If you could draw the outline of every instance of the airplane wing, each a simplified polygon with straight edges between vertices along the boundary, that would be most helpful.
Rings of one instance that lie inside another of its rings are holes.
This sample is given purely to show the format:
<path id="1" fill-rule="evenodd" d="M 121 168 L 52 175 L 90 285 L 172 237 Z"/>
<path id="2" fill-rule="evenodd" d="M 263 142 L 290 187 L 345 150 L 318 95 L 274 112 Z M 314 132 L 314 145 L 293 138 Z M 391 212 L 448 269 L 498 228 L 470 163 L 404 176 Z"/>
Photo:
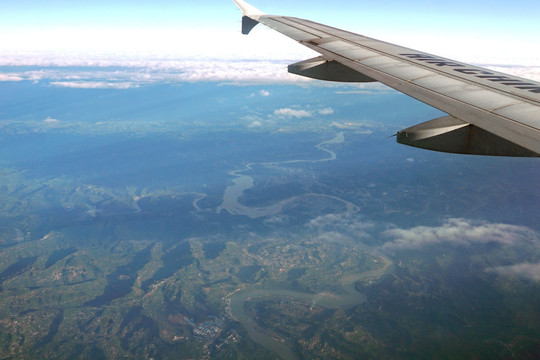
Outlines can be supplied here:
<path id="1" fill-rule="evenodd" d="M 242 0 L 233 0 L 242 11 L 242 33 L 248 34 L 255 25 L 261 23 L 281 33 L 318 52 L 322 56 L 289 65 L 288 72 L 321 80 L 352 82 L 379 82 L 441 110 L 448 115 L 397 132 L 397 142 L 431 150 L 466 154 L 512 156 L 540 156 L 540 83 L 406 48 L 307 20 L 291 17 L 268 15 Z"/>

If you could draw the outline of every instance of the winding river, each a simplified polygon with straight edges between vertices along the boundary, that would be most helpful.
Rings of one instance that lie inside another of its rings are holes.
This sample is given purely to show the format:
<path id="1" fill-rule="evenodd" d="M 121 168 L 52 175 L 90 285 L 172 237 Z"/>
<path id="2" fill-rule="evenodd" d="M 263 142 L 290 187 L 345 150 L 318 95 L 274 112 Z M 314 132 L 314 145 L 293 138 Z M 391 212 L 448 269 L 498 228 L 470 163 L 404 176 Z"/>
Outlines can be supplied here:
<path id="1" fill-rule="evenodd" d="M 215 210 L 219 213 L 224 210 L 233 215 L 244 215 L 253 218 L 258 218 L 278 214 L 282 210 L 284 206 L 302 197 L 310 196 L 330 198 L 342 202 L 346 205 L 347 211 L 358 211 L 359 209 L 356 205 L 340 198 L 323 194 L 316 194 L 312 193 L 295 196 L 282 200 L 270 206 L 258 207 L 249 207 L 240 203 L 238 200 L 243 193 L 254 186 L 254 179 L 250 176 L 245 174 L 255 165 L 270 166 L 280 164 L 305 163 L 313 163 L 331 161 L 336 159 L 336 153 L 326 148 L 325 145 L 329 145 L 343 143 L 345 139 L 342 132 L 336 135 L 330 140 L 319 143 L 316 147 L 329 155 L 321 159 L 313 160 L 292 160 L 280 162 L 258 163 L 251 163 L 247 165 L 242 169 L 230 171 L 229 174 L 235 177 L 233 184 L 225 189 L 222 204 Z"/>
<path id="2" fill-rule="evenodd" d="M 252 340 L 274 352 L 284 359 L 298 359 L 297 353 L 283 340 L 276 338 L 259 327 L 255 322 L 245 311 L 245 303 L 251 299 L 258 298 L 282 298 L 293 299 L 304 302 L 313 306 L 317 305 L 330 309 L 346 309 L 359 305 L 366 301 L 366 296 L 355 289 L 355 284 L 360 281 L 376 281 L 385 274 L 392 271 L 392 262 L 389 258 L 360 243 L 356 246 L 382 260 L 382 266 L 374 270 L 362 272 L 351 272 L 344 274 L 340 280 L 343 292 L 339 294 L 321 293 L 316 294 L 275 287 L 270 288 L 250 287 L 240 289 L 227 297 L 231 316 L 243 325 Z M 339 133 L 330 140 L 319 143 L 316 147 L 329 155 L 319 160 L 291 160 L 282 162 L 260 163 L 251 163 L 241 169 L 230 171 L 230 175 L 234 176 L 233 185 L 228 186 L 225 190 L 222 203 L 216 210 L 218 214 L 224 210 L 234 215 L 243 215 L 252 218 L 256 218 L 278 214 L 287 204 L 300 198 L 309 196 L 330 198 L 344 203 L 348 212 L 355 212 L 359 210 L 358 206 L 340 198 L 323 194 L 308 193 L 288 198 L 269 206 L 259 207 L 251 207 L 241 204 L 238 200 L 244 192 L 254 186 L 254 179 L 246 174 L 256 165 L 268 166 L 280 164 L 303 163 L 313 163 L 331 161 L 336 159 L 336 153 L 324 146 L 342 143 L 346 140 L 343 133 Z"/>
<path id="3" fill-rule="evenodd" d="M 231 316 L 242 324 L 253 341 L 278 354 L 282 359 L 289 360 L 295 360 L 299 357 L 286 342 L 276 338 L 259 327 L 255 322 L 245 311 L 245 302 L 255 298 L 284 298 L 293 299 L 304 302 L 313 306 L 317 305 L 329 309 L 347 309 L 361 304 L 366 301 L 366 296 L 362 293 L 356 290 L 355 284 L 360 281 L 376 281 L 384 275 L 392 271 L 392 261 L 385 256 L 379 253 L 372 252 L 372 255 L 376 256 L 382 260 L 383 266 L 374 270 L 356 273 L 352 272 L 346 274 L 340 279 L 344 294 L 337 294 L 321 293 L 317 294 L 278 288 L 279 287 L 267 288 L 259 288 L 255 287 L 242 289 L 234 293 L 228 297 L 230 312 Z"/>

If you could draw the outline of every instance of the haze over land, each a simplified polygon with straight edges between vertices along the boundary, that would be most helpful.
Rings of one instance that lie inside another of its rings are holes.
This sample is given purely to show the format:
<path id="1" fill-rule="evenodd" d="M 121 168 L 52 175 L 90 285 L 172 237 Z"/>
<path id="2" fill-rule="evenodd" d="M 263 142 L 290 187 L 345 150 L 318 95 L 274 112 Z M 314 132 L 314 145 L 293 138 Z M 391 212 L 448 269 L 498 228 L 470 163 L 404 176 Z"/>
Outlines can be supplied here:
<path id="1" fill-rule="evenodd" d="M 107 77 L 106 86 L 95 86 L 97 78 L 113 68 L 30 68 L 5 70 L 90 74 L 77 80 L 80 86 L 57 86 L 47 78 L 2 83 L 2 202 L 1 303 L 2 349 L 4 356 L 92 356 L 112 358 L 119 354 L 138 357 L 154 356 L 167 358 L 259 356 L 272 358 L 275 351 L 286 358 L 325 357 L 336 352 L 353 359 L 360 354 L 374 357 L 445 356 L 478 354 L 487 358 L 492 351 L 536 355 L 538 332 L 532 320 L 537 314 L 539 246 L 537 222 L 539 193 L 530 181 L 539 175 L 535 159 L 469 157 L 423 151 L 397 145 L 387 136 L 415 121 L 437 117 L 439 112 L 392 91 L 349 86 L 237 85 L 218 83 L 155 82 L 124 86 L 121 74 L 131 69 L 115 68 L 118 84 Z M 426 340 L 424 328 L 440 329 Z M 284 343 L 279 351 L 271 339 Z"/>
<path id="2" fill-rule="evenodd" d="M 66 48 L 28 47 L 20 40 L 35 33 L 28 23 L 49 10 L 39 6 L 17 25 L 13 20 L 3 23 L 3 29 L 28 26 L 27 31 L 9 39 L 0 58 L 0 325 L 0 356 L 7 358 L 224 358 L 296 359 L 309 358 L 534 358 L 540 356 L 540 264 L 538 160 L 464 156 L 431 152 L 398 145 L 389 136 L 406 127 L 441 116 L 440 112 L 380 85 L 348 85 L 317 82 L 287 75 L 286 65 L 315 55 L 291 42 L 279 40 L 263 30 L 244 38 L 237 35 L 238 22 L 218 35 L 210 31 L 188 40 L 179 31 L 161 32 L 114 33 L 103 47 L 76 41 L 82 30 L 71 33 L 73 42 L 59 41 Z M 141 9 L 147 10 L 148 19 L 159 19 L 164 12 L 143 4 L 124 13 L 140 29 Z M 535 72 L 527 61 L 503 61 L 490 64 L 531 75 Z M 187 7 L 169 3 L 162 27 L 170 26 Z M 67 21 L 52 16 L 35 22 L 53 35 L 52 24 Z M 221 16 L 191 8 L 194 22 L 202 13 L 221 23 Z M 132 38 L 131 43 L 112 51 L 120 39 Z M 13 15 L 23 13 L 16 3 L 9 5 Z M 277 48 L 253 47 L 265 40 Z M 124 8 L 120 6 L 102 21 L 110 20 Z M 217 49 L 207 47 L 213 34 L 216 40 Z M 68 5 L 64 14 L 80 13 Z M 291 54 L 274 50 L 291 47 Z M 506 21 L 516 23 L 510 10 Z M 159 37 L 159 45 L 145 46 Z M 381 20 L 370 19 L 367 28 Z M 97 38 L 107 37 L 106 28 Z"/>

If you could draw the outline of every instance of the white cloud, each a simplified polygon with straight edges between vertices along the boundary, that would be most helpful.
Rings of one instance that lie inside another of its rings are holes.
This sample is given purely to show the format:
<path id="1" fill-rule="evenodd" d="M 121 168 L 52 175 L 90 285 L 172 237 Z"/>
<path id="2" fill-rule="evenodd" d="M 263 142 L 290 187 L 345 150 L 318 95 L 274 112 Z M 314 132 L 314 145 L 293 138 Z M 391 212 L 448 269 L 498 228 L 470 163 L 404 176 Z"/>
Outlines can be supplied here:
<path id="1" fill-rule="evenodd" d="M 305 83 L 321 86 L 333 86 L 346 88 L 336 92 L 340 94 L 361 94 L 391 90 L 380 83 L 343 84 L 315 80 L 287 73 L 286 66 L 295 60 L 284 60 L 302 58 L 295 56 L 287 57 L 282 55 L 278 58 L 263 54 L 237 53 L 233 56 L 223 57 L 193 53 L 159 53 L 153 54 L 112 51 L 95 53 L 80 50 L 78 51 L 51 52 L 47 51 L 37 52 L 6 50 L 0 58 L 0 66 L 36 66 L 45 67 L 52 66 L 61 68 L 36 71 L 12 71 L 0 74 L 0 81 L 14 81 L 47 79 L 51 80 L 96 81 L 130 81 L 140 83 L 160 81 L 216 81 L 249 82 L 260 84 L 269 83 Z M 540 79 L 540 66 L 493 65 L 488 67 L 498 71 L 516 74 L 524 78 Z M 331 115 L 333 110 L 329 108 L 320 110 L 319 115 Z M 261 96 L 271 95 L 268 90 L 263 89 L 257 93 Z M 100 71 L 84 70 L 80 67 L 98 67 Z M 120 79 L 106 79 L 107 75 L 120 77 Z M 113 71 L 106 68 L 120 67 L 123 69 Z M 258 37 L 244 37 L 242 41 L 253 39 Z M 303 48 L 293 43 L 290 48 Z M 95 79 L 96 72 L 100 73 L 101 78 Z M 239 49 L 248 49 L 240 44 Z M 230 54 L 231 50 L 223 53 Z"/>
<path id="2" fill-rule="evenodd" d="M 287 117 L 293 117 L 298 118 L 311 117 L 312 113 L 308 111 L 304 110 L 297 110 L 290 108 L 280 108 L 282 109 L 277 109 L 274 111 L 274 115 L 278 116 Z"/>
<path id="3" fill-rule="evenodd" d="M 524 263 L 508 266 L 502 266 L 494 267 L 486 269 L 487 272 L 493 272 L 503 276 L 515 276 L 524 278 L 536 281 L 540 281 L 540 263 Z"/>
<path id="4" fill-rule="evenodd" d="M 330 225 L 343 224 L 343 222 L 348 222 L 349 215 L 346 213 L 341 214 L 328 214 L 319 216 L 311 220 L 307 225 L 308 227 L 313 228 L 322 228 Z"/>
<path id="5" fill-rule="evenodd" d="M 383 249 L 414 249 L 443 243 L 453 245 L 466 245 L 491 243 L 493 242 L 505 245 L 509 245 L 526 242 L 538 242 L 537 234 L 532 230 L 526 227 L 507 224 L 480 222 L 471 221 L 466 219 L 458 218 L 448 220 L 442 225 L 437 227 L 423 226 L 419 226 L 408 229 L 393 229 L 385 231 L 383 235 L 393 239 L 382 246 Z"/>
<path id="6" fill-rule="evenodd" d="M 270 226 L 283 226 L 290 220 L 288 215 L 278 214 L 267 218 L 263 221 L 264 224 Z"/>
<path id="7" fill-rule="evenodd" d="M 253 128 L 262 126 L 262 123 L 260 121 L 256 120 L 254 121 L 249 125 L 248 126 L 249 128 Z"/>
<path id="8" fill-rule="evenodd" d="M 355 84 L 355 90 L 340 90 L 336 91 L 336 94 L 345 95 L 371 95 L 378 94 L 382 91 L 393 91 L 392 89 L 381 83 L 376 82 L 372 83 L 361 83 Z"/>
<path id="9" fill-rule="evenodd" d="M 15 81 L 20 81 L 24 80 L 24 78 L 17 74 L 9 73 L 0 73 L 0 82 Z"/>
<path id="10" fill-rule="evenodd" d="M 51 86 L 52 85 L 60 87 L 65 87 L 83 89 L 126 89 L 135 88 L 140 86 L 130 82 L 120 82 L 116 83 L 112 82 L 88 81 L 61 81 L 59 82 L 51 82 Z"/>
<path id="11" fill-rule="evenodd" d="M 373 131 L 368 128 L 373 128 L 374 126 L 370 124 L 366 123 L 358 122 L 353 122 L 349 121 L 341 123 L 334 121 L 331 125 L 340 129 L 357 129 L 356 133 L 369 134 L 373 133 L 371 132 Z"/>
<path id="12" fill-rule="evenodd" d="M 334 110 L 330 107 L 326 107 L 328 108 L 321 109 L 317 112 L 321 115 L 330 115 L 334 114 Z"/>
<path id="13" fill-rule="evenodd" d="M 340 243 L 340 244 L 353 242 L 354 241 L 352 237 L 341 232 L 337 231 L 330 231 L 326 232 L 323 232 L 317 235 L 318 240 L 323 243 L 327 244 L 332 243 Z M 360 237 L 364 234 L 357 234 L 357 237 Z"/>
<path id="14" fill-rule="evenodd" d="M 163 58 L 152 59 L 141 57 L 121 57 L 113 58 L 103 57 L 90 60 L 76 56 L 63 58 L 49 57 L 47 55 L 18 58 L 3 55 L 0 59 L 0 65 L 11 66 L 19 65 L 30 66 L 40 66 L 41 70 L 22 71 L 0 74 L 0 81 L 19 81 L 23 80 L 38 81 L 72 81 L 71 85 L 81 87 L 82 82 L 104 82 L 108 83 L 131 82 L 139 85 L 158 82 L 187 82 L 210 81 L 248 83 L 262 84 L 267 83 L 300 83 L 313 82 L 313 80 L 289 74 L 285 68 L 289 61 L 264 61 L 189 59 Z M 271 95 L 269 91 L 263 89 L 257 94 L 261 96 L 267 96 Z M 88 71 L 88 67 L 94 68 Z"/>
<path id="15" fill-rule="evenodd" d="M 507 66 L 501 65 L 483 65 L 479 65 L 499 72 L 511 74 L 528 79 L 540 81 L 540 66 L 534 65 L 536 66 L 505 65 Z"/>
<path id="16" fill-rule="evenodd" d="M 360 237 L 369 237 L 367 231 L 374 227 L 373 223 L 362 218 L 362 216 L 355 212 L 346 212 L 342 213 L 335 213 L 318 216 L 306 224 L 307 228 L 315 229 L 331 235 L 337 232 L 345 232 L 357 238 Z"/>
<path id="17" fill-rule="evenodd" d="M 48 117 L 42 121 L 48 124 L 56 124 L 60 123 L 60 121 L 54 118 Z"/>

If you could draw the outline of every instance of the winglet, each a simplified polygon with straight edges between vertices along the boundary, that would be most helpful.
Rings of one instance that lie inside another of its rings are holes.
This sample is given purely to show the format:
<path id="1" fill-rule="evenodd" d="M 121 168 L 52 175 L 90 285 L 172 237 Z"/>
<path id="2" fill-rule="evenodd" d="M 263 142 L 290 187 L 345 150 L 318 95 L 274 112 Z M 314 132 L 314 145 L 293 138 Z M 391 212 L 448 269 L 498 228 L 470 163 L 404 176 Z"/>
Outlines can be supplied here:
<path id="1" fill-rule="evenodd" d="M 233 0 L 240 9 L 242 10 L 243 16 L 247 16 L 256 20 L 260 15 L 264 15 L 264 13 L 246 2 L 242 0 Z"/>
<path id="2" fill-rule="evenodd" d="M 260 16 L 264 15 L 264 13 L 251 5 L 242 0 L 233 0 L 237 6 L 241 9 L 243 15 L 242 20 L 242 33 L 247 34 L 258 24 L 258 20 Z"/>

